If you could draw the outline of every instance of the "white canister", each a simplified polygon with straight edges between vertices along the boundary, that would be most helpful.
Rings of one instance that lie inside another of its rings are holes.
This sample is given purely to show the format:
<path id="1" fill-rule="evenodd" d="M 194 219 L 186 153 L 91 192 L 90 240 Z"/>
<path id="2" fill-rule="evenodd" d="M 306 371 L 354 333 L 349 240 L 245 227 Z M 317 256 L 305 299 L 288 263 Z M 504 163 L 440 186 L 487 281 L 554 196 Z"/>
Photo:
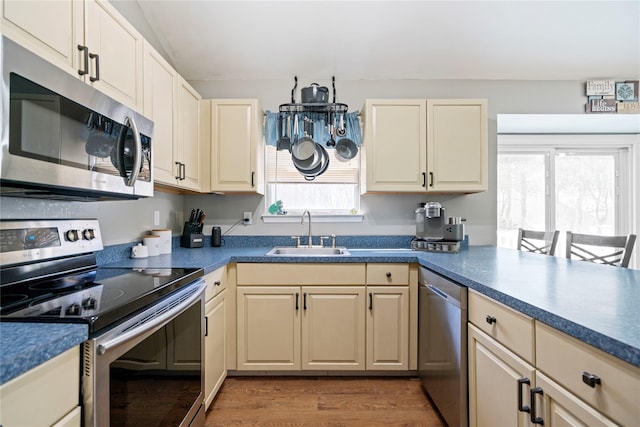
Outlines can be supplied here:
<path id="1" fill-rule="evenodd" d="M 148 235 L 143 238 L 144 245 L 148 247 L 148 256 L 158 256 L 160 253 L 160 245 L 161 237 L 156 235 Z"/>
<path id="2" fill-rule="evenodd" d="M 139 244 L 137 245 L 132 247 L 131 250 L 131 258 L 147 258 L 148 256 L 148 249 L 145 245 Z"/>
<path id="3" fill-rule="evenodd" d="M 160 237 L 159 250 L 160 248 L 159 254 L 170 254 L 172 246 L 172 229 L 152 229 L 152 234 Z"/>

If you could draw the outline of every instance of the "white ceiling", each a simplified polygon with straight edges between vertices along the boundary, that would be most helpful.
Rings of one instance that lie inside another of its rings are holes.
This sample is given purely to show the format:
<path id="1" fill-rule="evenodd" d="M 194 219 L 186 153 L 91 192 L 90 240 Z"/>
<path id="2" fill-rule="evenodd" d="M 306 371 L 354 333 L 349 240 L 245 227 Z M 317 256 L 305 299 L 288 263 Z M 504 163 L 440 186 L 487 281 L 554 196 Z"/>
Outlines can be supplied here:
<path id="1" fill-rule="evenodd" d="M 487 79 L 550 80 L 627 79 L 640 77 L 640 0 L 622 1 L 290 1 L 170 1 L 138 0 L 141 10 L 178 71 L 188 80 L 289 79 L 293 76 L 320 80 L 335 75 L 338 80 L 379 79 Z"/>

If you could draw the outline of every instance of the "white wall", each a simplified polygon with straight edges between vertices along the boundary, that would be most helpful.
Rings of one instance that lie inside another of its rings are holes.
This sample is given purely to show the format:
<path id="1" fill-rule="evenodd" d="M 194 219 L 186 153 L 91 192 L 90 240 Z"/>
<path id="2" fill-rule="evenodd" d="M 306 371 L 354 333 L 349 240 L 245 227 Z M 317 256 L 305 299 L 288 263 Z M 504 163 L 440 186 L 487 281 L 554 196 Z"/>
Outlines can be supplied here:
<path id="1" fill-rule="evenodd" d="M 103 244 L 110 245 L 139 241 L 148 230 L 155 228 L 172 228 L 175 234 L 181 232 L 183 209 L 183 196 L 179 195 L 157 192 L 153 198 L 125 201 L 74 202 L 41 200 L 10 197 L 0 197 L 0 219 L 69 218 L 98 218 L 103 238 Z M 153 219 L 154 211 L 160 211 L 160 221 L 158 226 L 154 226 Z"/>
<path id="2" fill-rule="evenodd" d="M 350 111 L 361 109 L 366 98 L 487 98 L 489 110 L 489 192 L 468 195 L 435 196 L 417 195 L 366 195 L 361 198 L 361 209 L 365 214 L 365 220 L 361 223 L 314 224 L 314 234 L 361 235 L 414 234 L 414 210 L 419 202 L 438 201 L 447 209 L 447 216 L 463 216 L 468 219 L 466 227 L 472 245 L 496 244 L 496 113 L 583 113 L 585 99 L 583 82 L 540 81 L 466 81 L 446 80 L 370 81 L 365 80 L 343 81 L 336 81 L 337 101 L 348 104 Z M 207 226 L 220 225 L 224 232 L 242 217 L 244 211 L 254 212 L 254 225 L 235 227 L 231 234 L 246 235 L 280 235 L 304 233 L 305 227 L 298 224 L 265 224 L 258 218 L 264 210 L 262 196 L 240 195 L 185 196 L 185 211 L 198 206 L 207 212 Z M 289 81 L 190 81 L 204 98 L 259 98 L 262 109 L 276 111 L 279 105 L 290 102 L 293 78 Z M 312 82 L 299 81 L 298 90 Z M 319 80 L 319 84 L 330 86 L 330 81 Z"/>

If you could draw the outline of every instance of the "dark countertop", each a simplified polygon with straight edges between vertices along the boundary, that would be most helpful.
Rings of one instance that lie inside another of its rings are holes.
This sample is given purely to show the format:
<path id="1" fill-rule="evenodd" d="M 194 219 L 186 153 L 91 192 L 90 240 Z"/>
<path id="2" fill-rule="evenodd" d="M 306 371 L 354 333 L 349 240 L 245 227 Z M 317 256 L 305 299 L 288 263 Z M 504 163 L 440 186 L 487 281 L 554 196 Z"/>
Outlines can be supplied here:
<path id="1" fill-rule="evenodd" d="M 142 259 L 125 259 L 113 260 L 103 265 L 138 268 L 201 267 L 208 273 L 231 262 L 276 263 L 284 262 L 291 263 L 417 263 L 447 277 L 636 366 L 640 367 L 640 270 L 617 268 L 488 246 L 472 246 L 456 254 L 446 254 L 393 249 L 350 249 L 352 256 L 301 257 L 264 256 L 272 247 L 207 247 L 194 249 L 174 248 L 172 254 Z M 38 364 L 87 339 L 86 330 L 78 336 L 78 325 L 2 323 L 0 327 L 0 383 L 3 383 Z M 56 353 L 49 348 L 56 340 L 50 328 L 56 329 L 62 338 L 66 334 L 59 329 L 68 328 L 70 338 L 65 349 Z M 22 360 L 29 361 L 23 367 Z M 30 337 L 25 343 L 24 336 Z"/>
<path id="2" fill-rule="evenodd" d="M 0 322 L 0 385 L 62 353 L 80 344 L 88 339 L 88 325 L 78 324 L 34 323 L 18 323 Z"/>
<path id="3" fill-rule="evenodd" d="M 207 247 L 194 249 L 174 248 L 173 254 L 143 259 L 127 259 L 116 264 L 141 268 L 178 267 L 203 267 L 206 274 L 230 262 L 274 263 L 282 262 L 323 263 L 389 262 L 396 263 L 417 263 L 500 302 L 634 365 L 640 367 L 640 270 L 625 269 L 489 246 L 472 246 L 456 254 L 449 254 L 413 251 L 406 249 L 348 249 L 352 256 L 307 257 L 264 256 L 272 247 L 232 248 L 219 248 Z"/>

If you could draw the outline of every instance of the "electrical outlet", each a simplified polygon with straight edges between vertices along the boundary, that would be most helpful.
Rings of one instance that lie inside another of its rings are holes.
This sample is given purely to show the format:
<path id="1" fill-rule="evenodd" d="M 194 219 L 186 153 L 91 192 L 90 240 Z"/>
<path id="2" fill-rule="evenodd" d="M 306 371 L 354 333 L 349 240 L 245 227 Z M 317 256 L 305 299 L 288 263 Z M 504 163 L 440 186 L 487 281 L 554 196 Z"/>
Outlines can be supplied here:
<path id="1" fill-rule="evenodd" d="M 246 225 L 251 225 L 252 223 L 252 213 L 250 212 L 244 212 L 243 215 L 243 220 L 244 220 L 243 224 Z"/>
<path id="2" fill-rule="evenodd" d="M 155 226 L 159 226 L 160 224 L 160 212 L 156 210 L 156 211 L 153 212 L 153 225 Z"/>

